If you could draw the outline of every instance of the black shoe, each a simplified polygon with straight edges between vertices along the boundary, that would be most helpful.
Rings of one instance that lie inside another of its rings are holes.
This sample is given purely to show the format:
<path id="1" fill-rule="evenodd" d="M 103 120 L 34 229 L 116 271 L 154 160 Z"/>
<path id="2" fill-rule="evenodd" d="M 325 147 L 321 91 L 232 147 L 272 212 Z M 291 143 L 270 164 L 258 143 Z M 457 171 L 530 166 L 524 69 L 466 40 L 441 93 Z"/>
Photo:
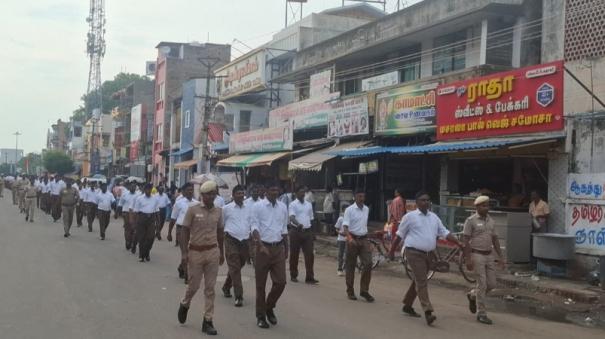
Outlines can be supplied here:
<path id="1" fill-rule="evenodd" d="M 295 277 L 291 277 L 291 282 L 297 283 L 298 281 L 299 280 Z"/>
<path id="2" fill-rule="evenodd" d="M 28 217 L 26 215 L 25 220 L 26 221 L 28 221 Z"/>
<path id="3" fill-rule="evenodd" d="M 100 240 L 105 240 L 105 236 L 103 233 L 100 238 L 102 239 Z"/>
<path id="4" fill-rule="evenodd" d="M 125 246 L 126 250 L 130 250 L 130 244 L 126 243 Z"/>
<path id="5" fill-rule="evenodd" d="M 493 323 L 492 320 L 488 318 L 485 314 L 482 314 L 477 316 L 477 321 L 483 324 L 490 325 L 494 324 Z"/>
<path id="6" fill-rule="evenodd" d="M 178 314 L 178 319 L 179 323 L 184 324 L 186 321 L 189 308 L 184 306 L 185 305 L 181 304 L 179 305 Z"/>
<path id="7" fill-rule="evenodd" d="M 436 320 L 436 316 L 433 315 L 431 311 L 426 311 L 425 314 L 425 319 L 427 323 L 427 325 L 431 326 L 434 321 Z"/>
<path id="8" fill-rule="evenodd" d="M 156 239 L 159 241 L 163 240 L 162 239 L 160 234 L 156 234 Z"/>
<path id="9" fill-rule="evenodd" d="M 64 236 L 65 238 L 69 237 L 69 234 L 65 233 Z"/>
<path id="10" fill-rule="evenodd" d="M 150 261 L 150 257 L 148 254 L 145 258 L 145 259 L 148 263 Z"/>
<path id="11" fill-rule="evenodd" d="M 202 332 L 207 334 L 208 335 L 217 335 L 217 330 L 214 328 L 213 323 L 211 320 L 208 320 L 204 319 L 202 325 Z"/>
<path id="12" fill-rule="evenodd" d="M 314 279 L 306 279 L 305 282 L 307 284 L 318 284 L 319 282 L 318 280 Z"/>
<path id="13" fill-rule="evenodd" d="M 368 302 L 374 302 L 374 300 L 375 300 L 373 296 L 372 296 L 367 292 L 361 292 L 360 295 L 362 297 Z"/>
<path id="14" fill-rule="evenodd" d="M 477 310 L 477 308 L 476 299 L 471 296 L 469 292 L 467 295 L 467 298 L 469 302 L 469 309 L 472 314 L 475 314 Z"/>
<path id="15" fill-rule="evenodd" d="M 180 265 L 177 269 L 179 276 L 180 279 L 184 279 L 185 278 L 185 274 L 184 270 Z"/>
<path id="16" fill-rule="evenodd" d="M 416 312 L 411 306 L 406 306 L 404 305 L 402 309 L 402 312 L 411 317 L 419 318 L 422 316 Z"/>
<path id="17" fill-rule="evenodd" d="M 136 253 L 136 245 L 132 245 L 131 249 L 131 253 L 134 254 Z"/>
<path id="18" fill-rule="evenodd" d="M 225 298 L 231 298 L 232 296 L 229 288 L 227 288 L 224 286 L 223 285 L 222 290 L 223 294 Z"/>
<path id="19" fill-rule="evenodd" d="M 241 298 L 236 297 L 235 300 L 235 307 L 242 307 L 243 305 L 243 298 L 239 297 Z"/>
<path id="20" fill-rule="evenodd" d="M 270 326 L 267 322 L 265 318 L 266 317 L 260 317 L 258 318 L 257 319 L 257 325 L 259 328 L 268 329 Z"/>
<path id="21" fill-rule="evenodd" d="M 348 299 L 351 300 L 358 300 L 354 293 L 348 293 Z"/>
<path id="22" fill-rule="evenodd" d="M 277 319 L 273 310 L 274 309 L 268 309 L 266 313 L 267 319 L 272 325 L 276 325 L 277 323 Z"/>

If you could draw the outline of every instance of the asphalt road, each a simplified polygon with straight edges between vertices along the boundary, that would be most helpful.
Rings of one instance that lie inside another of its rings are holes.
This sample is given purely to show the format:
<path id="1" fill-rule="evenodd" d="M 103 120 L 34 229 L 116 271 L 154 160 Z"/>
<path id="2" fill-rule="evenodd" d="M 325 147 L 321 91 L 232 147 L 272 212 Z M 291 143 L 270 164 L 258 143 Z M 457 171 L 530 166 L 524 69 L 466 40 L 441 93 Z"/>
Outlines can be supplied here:
<path id="1" fill-rule="evenodd" d="M 98 221 L 92 234 L 84 228 L 72 228 L 72 238 L 63 238 L 62 223 L 54 223 L 38 210 L 34 223 L 26 223 L 23 216 L 9 201 L 10 192 L 5 190 L 5 198 L 0 199 L 0 339 L 37 338 L 112 338 L 197 338 L 204 335 L 200 332 L 203 295 L 199 293 L 193 303 L 187 325 L 181 326 L 176 319 L 176 311 L 185 286 L 177 277 L 178 250 L 165 240 L 154 243 L 150 263 L 139 263 L 136 256 L 124 250 L 121 222 L 112 219 L 105 242 L 98 239 Z M 410 281 L 378 274 L 373 277 L 371 291 L 376 298 L 375 304 L 346 300 L 344 278 L 336 276 L 334 259 L 319 256 L 316 261 L 316 273 L 321 284 L 314 286 L 289 282 L 276 310 L 280 324 L 268 330 L 258 329 L 255 324 L 253 271 L 247 266 L 244 271 L 245 303 L 243 308 L 232 307 L 232 301 L 217 293 L 215 323 L 220 337 L 229 338 L 475 338 L 603 338 L 604 331 L 579 327 L 574 325 L 527 318 L 505 313 L 489 313 L 496 325 L 488 326 L 478 324 L 468 310 L 463 292 L 432 286 L 431 294 L 438 319 L 433 327 L 427 327 L 423 319 L 412 319 L 402 315 L 400 300 Z M 219 280 L 223 282 L 226 267 L 222 266 Z"/>

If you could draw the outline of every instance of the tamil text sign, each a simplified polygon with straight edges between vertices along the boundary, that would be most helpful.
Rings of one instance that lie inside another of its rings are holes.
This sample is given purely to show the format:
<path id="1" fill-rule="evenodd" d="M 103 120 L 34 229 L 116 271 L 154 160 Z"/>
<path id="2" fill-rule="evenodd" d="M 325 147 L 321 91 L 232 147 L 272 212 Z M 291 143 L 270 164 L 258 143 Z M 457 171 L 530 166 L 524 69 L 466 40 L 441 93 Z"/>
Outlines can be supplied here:
<path id="1" fill-rule="evenodd" d="M 567 188 L 567 198 L 574 199 L 605 200 L 605 173 L 600 173 L 582 174 L 572 173 L 568 175 Z"/>
<path id="2" fill-rule="evenodd" d="M 399 135 L 420 133 L 434 131 L 436 119 L 435 100 L 437 83 L 431 83 L 429 84 L 422 84 L 405 86 L 382 92 L 377 94 L 376 99 L 376 114 L 375 133 L 378 135 Z"/>
<path id="3" fill-rule="evenodd" d="M 279 127 L 291 121 L 295 130 L 317 127 L 327 126 L 328 122 L 328 116 L 332 106 L 332 102 L 338 99 L 340 95 L 339 91 L 326 95 L 297 102 L 276 108 L 269 113 L 269 127 Z"/>
<path id="4" fill-rule="evenodd" d="M 233 97 L 246 93 L 262 89 L 265 87 L 265 50 L 260 50 L 228 65 L 218 70 L 217 74 L 220 78 L 220 89 L 219 96 L 221 100 L 227 99 Z"/>
<path id="5" fill-rule="evenodd" d="M 341 101 L 332 105 L 328 118 L 328 138 L 338 138 L 346 136 L 359 135 L 367 135 L 369 131 L 368 103 L 366 94 L 364 95 L 355 97 L 341 100 Z"/>
<path id="6" fill-rule="evenodd" d="M 563 115 L 563 63 L 559 61 L 490 75 L 483 77 L 442 85 L 437 90 L 437 140 L 487 137 L 504 135 L 562 130 L 564 126 Z"/>
<path id="7" fill-rule="evenodd" d="M 271 152 L 291 150 L 293 149 L 293 132 L 291 127 L 287 124 L 282 126 L 256 130 L 231 135 L 229 143 L 229 154 L 246 153 L 250 153 Z"/>
<path id="8" fill-rule="evenodd" d="M 605 256 L 605 222 L 604 218 L 605 200 L 588 204 L 580 204 L 572 203 L 568 204 L 566 213 L 567 217 L 566 228 L 568 234 L 575 236 L 576 248 L 576 252 L 585 254 Z"/>
<path id="9" fill-rule="evenodd" d="M 391 86 L 398 84 L 399 80 L 399 74 L 398 70 L 393 72 L 387 73 L 362 80 L 362 91 L 369 91 Z"/>
<path id="10" fill-rule="evenodd" d="M 329 68 L 328 70 L 318 73 L 311 75 L 310 80 L 310 91 L 309 93 L 311 98 L 319 97 L 327 95 L 331 92 L 331 84 L 332 72 Z"/>

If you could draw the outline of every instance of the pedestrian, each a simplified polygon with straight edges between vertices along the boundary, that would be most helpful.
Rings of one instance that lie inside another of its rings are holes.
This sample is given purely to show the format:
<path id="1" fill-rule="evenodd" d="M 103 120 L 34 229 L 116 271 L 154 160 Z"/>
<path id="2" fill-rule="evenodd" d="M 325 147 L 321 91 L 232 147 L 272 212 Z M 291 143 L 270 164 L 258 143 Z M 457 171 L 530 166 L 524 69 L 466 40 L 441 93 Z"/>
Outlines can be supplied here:
<path id="1" fill-rule="evenodd" d="M 389 223 L 390 231 L 389 235 L 391 239 L 391 245 L 388 257 L 392 260 L 394 259 L 395 253 L 397 250 L 396 246 L 393 245 L 397 237 L 396 233 L 403 217 L 406 213 L 405 200 L 403 196 L 403 189 L 400 188 L 395 190 L 394 194 L 394 198 L 389 207 Z"/>
<path id="2" fill-rule="evenodd" d="M 249 218 L 251 207 L 244 204 L 245 189 L 242 185 L 238 185 L 233 188 L 232 193 L 233 201 L 225 206 L 222 211 L 225 228 L 225 235 L 224 248 L 228 269 L 228 275 L 222 288 L 223 294 L 226 298 L 231 298 L 231 287 L 233 286 L 235 298 L 235 306 L 239 307 L 243 306 L 243 288 L 241 276 L 241 270 L 247 261 L 249 256 L 249 246 L 248 241 L 251 233 L 250 218 Z"/>
<path id="3" fill-rule="evenodd" d="M 336 202 L 334 194 L 333 189 L 330 185 L 326 189 L 326 194 L 323 203 L 323 210 L 325 222 L 331 225 L 334 223 L 334 218 L 335 208 Z"/>
<path id="4" fill-rule="evenodd" d="M 158 199 L 159 213 L 159 221 L 156 232 L 156 236 L 157 240 L 161 240 L 161 232 L 163 228 L 166 218 L 167 208 L 171 203 L 170 199 L 166 193 L 164 187 L 160 186 L 158 189 L 158 193 L 155 198 Z"/>
<path id="5" fill-rule="evenodd" d="M 158 220 L 158 200 L 150 194 L 154 186 L 149 183 L 144 186 L 144 195 L 140 195 L 134 202 L 133 211 L 136 215 L 136 222 L 137 226 L 136 231 L 137 240 L 139 247 L 139 256 L 140 262 L 150 261 L 150 251 L 152 247 L 155 235 L 155 231 Z"/>
<path id="6" fill-rule="evenodd" d="M 26 216 L 25 220 L 34 223 L 34 213 L 36 208 L 36 204 L 37 188 L 32 184 L 30 183 L 25 186 L 24 192 L 25 204 L 25 210 Z"/>
<path id="7" fill-rule="evenodd" d="M 41 200 L 42 208 L 41 208 L 47 215 L 50 214 L 50 185 L 49 178 L 46 176 L 43 181 L 41 185 L 41 190 L 42 196 Z"/>
<path id="8" fill-rule="evenodd" d="M 348 204 L 344 204 L 341 209 L 341 213 L 334 226 L 337 232 L 337 243 L 338 247 L 337 266 L 337 276 L 343 276 L 345 267 L 346 249 L 346 235 L 343 228 L 344 214 L 345 210 L 350 206 Z"/>
<path id="9" fill-rule="evenodd" d="M 263 201 L 265 200 L 261 197 L 261 192 L 264 192 L 264 188 L 263 185 L 259 184 L 252 184 L 250 190 L 250 197 L 244 200 L 244 204 L 247 206 L 251 207 L 258 202 Z M 248 259 L 248 264 L 252 264 L 256 252 L 254 246 L 249 246 L 250 251 Z"/>
<path id="10" fill-rule="evenodd" d="M 15 180 L 11 183 L 11 191 L 13 203 L 13 205 L 18 205 L 19 201 L 18 197 L 19 185 L 21 184 L 20 180 L 20 176 L 17 176 Z"/>
<path id="11" fill-rule="evenodd" d="M 81 193 L 83 189 L 83 185 L 81 181 L 79 179 L 77 182 L 77 189 L 76 189 L 78 196 L 75 209 L 77 227 L 81 227 L 82 225 L 83 216 L 85 215 L 85 208 L 84 203 L 82 200 L 82 195 Z"/>
<path id="12" fill-rule="evenodd" d="M 172 241 L 172 229 L 176 223 L 176 238 L 178 241 L 181 253 L 181 259 L 177 270 L 179 274 L 179 278 L 184 279 L 186 284 L 188 280 L 187 273 L 187 246 L 188 244 L 181 240 L 182 235 L 183 223 L 189 206 L 195 204 L 199 203 L 199 201 L 193 198 L 194 190 L 193 184 L 187 182 L 181 189 L 182 195 L 177 198 L 172 210 L 167 239 L 168 241 Z"/>
<path id="13" fill-rule="evenodd" d="M 284 192 L 279 198 L 280 201 L 286 205 L 286 207 L 289 207 L 290 203 L 293 201 L 292 194 L 290 187 L 291 186 L 287 184 L 286 186 L 285 184 L 283 190 Z"/>
<path id="14" fill-rule="evenodd" d="M 24 176 L 23 176 L 19 179 L 18 184 L 19 182 L 17 194 L 18 198 L 18 205 L 21 213 L 25 213 L 25 191 L 26 189 L 30 184 L 29 180 Z"/>
<path id="15" fill-rule="evenodd" d="M 110 191 L 112 192 L 116 202 L 115 204 L 114 215 L 114 219 L 117 219 L 121 214 L 121 207 L 118 203 L 120 200 L 121 196 L 126 190 L 124 186 L 123 185 L 122 181 L 118 180 L 116 180 L 116 184 L 112 187 Z"/>
<path id="16" fill-rule="evenodd" d="M 224 228 L 221 208 L 214 206 L 216 196 L 217 184 L 213 181 L 207 181 L 200 188 L 202 202 L 189 206 L 183 222 L 182 237 L 183 243 L 187 244 L 187 262 L 189 278 L 184 298 L 180 303 L 178 313 L 178 319 L 181 324 L 185 324 L 192 299 L 198 290 L 203 277 L 204 280 L 205 310 L 203 315 L 202 332 L 211 335 L 216 335 L 217 331 L 213 325 L 215 286 L 219 268 L 224 262 L 223 242 L 224 236 Z"/>
<path id="17" fill-rule="evenodd" d="M 111 215 L 111 205 L 115 202 L 115 198 L 113 194 L 107 190 L 107 184 L 103 183 L 100 186 L 101 193 L 100 191 L 96 196 L 97 214 L 99 220 L 100 232 L 100 239 L 105 241 L 106 234 L 106 230 L 109 224 Z"/>
<path id="18" fill-rule="evenodd" d="M 5 185 L 4 176 L 2 175 L 0 175 L 0 198 L 3 198 L 4 196 L 4 191 Z"/>
<path id="19" fill-rule="evenodd" d="M 547 223 L 550 212 L 549 205 L 542 199 L 540 193 L 535 190 L 531 192 L 531 202 L 529 206 L 529 212 L 532 218 L 533 230 L 534 233 L 544 233 L 548 231 Z"/>
<path id="20" fill-rule="evenodd" d="M 464 238 L 464 253 L 466 261 L 466 266 L 469 271 L 474 271 L 476 279 L 476 287 L 467 294 L 469 302 L 469 308 L 472 314 L 477 313 L 477 320 L 481 323 L 491 325 L 493 321 L 487 317 L 485 302 L 486 294 L 496 287 L 496 263 L 492 252 L 496 252 L 500 269 L 504 269 L 505 263 L 503 259 L 498 238 L 495 229 L 495 222 L 489 215 L 489 196 L 480 196 L 473 201 L 477 212 L 466 219 L 463 230 Z"/>
<path id="21" fill-rule="evenodd" d="M 126 250 L 130 250 L 134 254 L 136 251 L 135 226 L 133 222 L 134 217 L 132 211 L 133 206 L 134 202 L 137 197 L 136 190 L 136 184 L 134 183 L 127 184 L 128 190 L 122 194 L 118 203 L 123 222 L 125 245 Z"/>
<path id="22" fill-rule="evenodd" d="M 292 282 L 298 282 L 298 264 L 300 251 L 302 250 L 304 256 L 306 275 L 305 282 L 309 284 L 317 284 L 319 281 L 315 279 L 314 272 L 314 235 L 312 231 L 311 224 L 314 219 L 312 204 L 305 200 L 306 187 L 301 186 L 296 189 L 296 199 L 289 205 L 289 221 L 290 229 L 289 233 L 290 247 L 289 263 L 290 273 L 290 278 Z"/>
<path id="23" fill-rule="evenodd" d="M 61 217 L 61 203 L 60 196 L 61 192 L 66 186 L 65 182 L 61 178 L 61 176 L 57 174 L 54 179 L 50 186 L 51 204 L 52 204 L 51 213 L 54 222 L 57 222 Z"/>
<path id="24" fill-rule="evenodd" d="M 253 205 L 251 213 L 251 228 L 254 241 L 255 255 L 256 308 L 257 326 L 261 328 L 269 328 L 267 320 L 274 325 L 278 324 L 274 310 L 279 299 L 285 288 L 286 282 L 286 261 L 288 257 L 288 211 L 285 205 L 277 200 L 279 192 L 279 184 L 272 183 L 267 186 L 268 189 L 266 199 L 260 201 Z M 267 298 L 265 288 L 269 273 L 272 281 L 272 286 Z"/>
<path id="25" fill-rule="evenodd" d="M 64 237 L 66 238 L 70 236 L 70 230 L 73 222 L 74 208 L 78 201 L 78 192 L 71 184 L 71 180 L 67 179 L 66 187 L 62 190 L 60 195 L 62 210 L 62 215 L 64 227 Z"/>
<path id="26" fill-rule="evenodd" d="M 413 317 L 421 317 L 413 308 L 414 301 L 418 296 L 425 315 L 425 320 L 429 326 L 436 320 L 436 316 L 433 314 L 434 310 L 429 298 L 427 274 L 435 260 L 434 249 L 435 251 L 437 243 L 436 241 L 438 237 L 446 239 L 460 246 L 460 242 L 447 230 L 437 215 L 430 211 L 430 197 L 428 193 L 421 191 L 416 194 L 416 201 L 417 209 L 408 213 L 403 217 L 397 233 L 397 239 L 394 244 L 396 247 L 403 239 L 405 250 L 405 257 L 413 273 L 413 281 L 403 299 L 403 307 L 402 311 L 406 314 Z"/>
<path id="27" fill-rule="evenodd" d="M 35 187 L 37 192 L 36 197 L 36 207 L 39 208 L 40 208 L 41 190 L 42 182 L 41 177 L 34 177 L 34 187 Z"/>
<path id="28" fill-rule="evenodd" d="M 96 197 L 97 193 L 95 186 L 95 182 L 89 182 L 89 186 L 84 194 L 84 203 L 87 205 L 86 212 L 88 228 L 88 231 L 91 232 L 93 231 L 93 223 L 97 213 L 97 201 Z"/>
<path id="29" fill-rule="evenodd" d="M 372 255 L 371 244 L 367 238 L 367 226 L 369 213 L 369 209 L 365 204 L 365 190 L 357 189 L 355 193 L 355 203 L 350 206 L 345 210 L 343 220 L 343 229 L 347 240 L 346 251 L 346 277 L 347 295 L 350 300 L 357 300 L 354 290 L 355 271 L 358 258 L 361 262 L 360 295 L 368 302 L 372 302 L 375 300 L 373 296 L 369 294 L 369 286 L 371 281 L 372 265 Z"/>

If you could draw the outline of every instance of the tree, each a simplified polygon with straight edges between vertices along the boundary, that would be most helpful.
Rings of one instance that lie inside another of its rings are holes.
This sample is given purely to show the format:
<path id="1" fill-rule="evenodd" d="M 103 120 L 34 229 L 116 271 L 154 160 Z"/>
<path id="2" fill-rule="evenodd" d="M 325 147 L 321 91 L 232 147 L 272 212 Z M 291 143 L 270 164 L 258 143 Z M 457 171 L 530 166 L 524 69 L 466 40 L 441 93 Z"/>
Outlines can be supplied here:
<path id="1" fill-rule="evenodd" d="M 57 173 L 61 175 L 68 173 L 73 172 L 74 168 L 72 159 L 65 154 L 59 151 L 49 151 L 44 155 L 43 160 L 44 167 L 51 173 Z"/>
<path id="2" fill-rule="evenodd" d="M 121 72 L 116 75 L 113 80 L 109 80 L 102 83 L 102 98 L 103 114 L 109 114 L 113 108 L 120 104 L 119 99 L 113 97 L 113 94 L 125 88 L 136 80 L 147 79 L 147 77 L 132 73 L 125 73 Z M 98 95 L 94 92 L 86 94 L 82 97 L 85 107 L 98 107 Z"/>

